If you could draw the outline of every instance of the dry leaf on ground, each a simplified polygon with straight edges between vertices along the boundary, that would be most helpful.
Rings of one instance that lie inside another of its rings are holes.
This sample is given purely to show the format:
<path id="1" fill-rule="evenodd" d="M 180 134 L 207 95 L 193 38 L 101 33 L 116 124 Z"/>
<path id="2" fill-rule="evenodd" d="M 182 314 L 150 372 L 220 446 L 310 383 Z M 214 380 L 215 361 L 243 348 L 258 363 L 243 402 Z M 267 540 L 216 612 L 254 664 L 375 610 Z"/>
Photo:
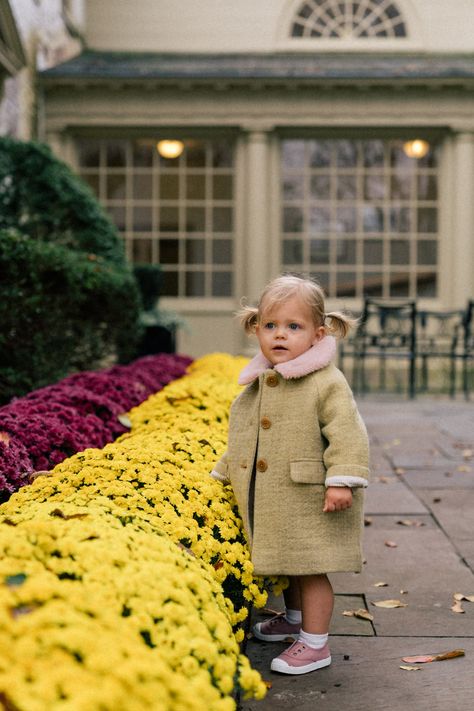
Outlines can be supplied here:
<path id="1" fill-rule="evenodd" d="M 374 587 L 384 587 L 388 586 L 388 583 L 382 581 L 374 583 Z"/>
<path id="2" fill-rule="evenodd" d="M 428 663 L 436 661 L 442 661 L 466 655 L 464 649 L 457 649 L 449 651 L 436 654 L 402 657 L 402 661 L 409 664 Z"/>
<path id="3" fill-rule="evenodd" d="M 364 525 L 367 526 L 371 525 L 372 523 L 372 518 L 368 517 L 365 517 L 364 520 Z"/>
<path id="4" fill-rule="evenodd" d="M 397 524 L 405 526 L 414 527 L 420 527 L 425 526 L 425 523 L 417 520 L 407 519 L 403 519 L 405 520 L 399 520 L 398 519 Z"/>
<path id="5" fill-rule="evenodd" d="M 402 665 L 400 665 L 400 669 L 408 671 L 414 671 L 421 670 L 421 668 L 416 666 Z"/>
<path id="6" fill-rule="evenodd" d="M 389 600 L 373 601 L 370 602 L 375 606 L 390 609 L 401 607 L 408 607 L 407 603 L 403 603 L 399 600 L 393 599 L 387 599 Z"/>
<path id="7" fill-rule="evenodd" d="M 458 600 L 457 599 L 451 607 L 452 612 L 457 613 L 465 613 L 465 611 L 462 607 L 462 605 L 460 601 Z"/>
<path id="8" fill-rule="evenodd" d="M 384 545 L 387 547 L 394 548 L 398 546 L 398 544 L 397 543 L 393 541 L 388 540 L 384 542 Z"/>
<path id="9" fill-rule="evenodd" d="M 369 611 L 363 608 L 355 610 L 346 610 L 342 613 L 344 616 L 355 617 L 371 621 L 373 621 L 374 618 Z"/>
<path id="10" fill-rule="evenodd" d="M 474 602 L 474 595 L 465 595 L 461 593 L 455 593 L 454 595 L 454 599 L 458 601 L 460 601 L 465 600 L 470 602 Z"/>
<path id="11" fill-rule="evenodd" d="M 460 472 L 471 472 L 471 467 L 467 465 L 460 465 L 457 467 L 457 471 Z"/>

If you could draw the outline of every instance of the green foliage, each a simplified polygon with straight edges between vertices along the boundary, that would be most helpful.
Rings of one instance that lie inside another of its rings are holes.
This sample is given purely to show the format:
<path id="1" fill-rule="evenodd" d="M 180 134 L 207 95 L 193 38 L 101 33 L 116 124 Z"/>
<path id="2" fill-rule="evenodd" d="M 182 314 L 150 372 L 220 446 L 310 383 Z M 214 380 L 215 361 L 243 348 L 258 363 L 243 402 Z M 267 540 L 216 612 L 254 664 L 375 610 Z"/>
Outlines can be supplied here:
<path id="1" fill-rule="evenodd" d="M 56 160 L 47 147 L 0 138 L 0 403 L 61 378 L 73 371 L 97 368 L 105 357 L 113 355 L 124 363 L 134 357 L 139 331 L 140 296 L 135 278 L 125 259 L 121 242 L 114 228 L 87 187 L 62 163 Z"/>

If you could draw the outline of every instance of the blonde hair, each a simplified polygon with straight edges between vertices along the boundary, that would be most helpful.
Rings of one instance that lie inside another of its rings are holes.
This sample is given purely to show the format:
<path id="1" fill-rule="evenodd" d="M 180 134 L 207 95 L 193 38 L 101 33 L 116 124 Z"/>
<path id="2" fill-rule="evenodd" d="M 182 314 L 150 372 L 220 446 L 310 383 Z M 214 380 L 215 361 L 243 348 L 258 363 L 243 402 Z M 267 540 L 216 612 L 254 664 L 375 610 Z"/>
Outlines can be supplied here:
<path id="1" fill-rule="evenodd" d="M 323 326 L 327 334 L 333 335 L 339 338 L 343 338 L 348 335 L 349 330 L 357 324 L 357 320 L 340 311 L 325 312 L 325 297 L 323 289 L 315 280 L 288 274 L 283 274 L 269 282 L 263 291 L 256 307 L 249 306 L 242 302 L 242 307 L 236 315 L 247 333 L 254 333 L 256 327 L 261 321 L 265 312 L 270 308 L 296 296 L 310 307 L 314 325 L 318 327 Z"/>

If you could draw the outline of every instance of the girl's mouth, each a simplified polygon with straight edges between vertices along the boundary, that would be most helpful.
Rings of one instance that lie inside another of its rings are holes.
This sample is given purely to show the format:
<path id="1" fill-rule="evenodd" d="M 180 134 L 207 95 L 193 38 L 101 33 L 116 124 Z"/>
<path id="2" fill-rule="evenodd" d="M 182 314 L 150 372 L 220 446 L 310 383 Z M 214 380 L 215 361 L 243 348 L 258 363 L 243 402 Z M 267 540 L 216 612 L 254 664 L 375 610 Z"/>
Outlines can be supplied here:
<path id="1" fill-rule="evenodd" d="M 282 346 L 276 346 L 271 350 L 278 351 L 286 351 L 287 349 L 286 347 Z"/>

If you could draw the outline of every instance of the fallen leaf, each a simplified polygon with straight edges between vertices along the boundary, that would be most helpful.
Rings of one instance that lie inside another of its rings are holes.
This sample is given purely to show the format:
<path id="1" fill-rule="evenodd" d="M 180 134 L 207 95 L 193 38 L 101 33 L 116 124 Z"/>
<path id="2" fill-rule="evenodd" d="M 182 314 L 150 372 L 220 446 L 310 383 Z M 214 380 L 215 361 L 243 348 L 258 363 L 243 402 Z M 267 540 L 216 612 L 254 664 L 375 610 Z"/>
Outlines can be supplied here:
<path id="1" fill-rule="evenodd" d="M 433 498 L 432 501 L 434 503 L 439 503 L 441 502 L 441 498 L 439 497 L 435 497 L 437 498 Z"/>
<path id="2" fill-rule="evenodd" d="M 451 651 L 435 654 L 415 656 L 406 657 L 402 658 L 402 661 L 409 664 L 428 663 L 436 661 L 441 661 L 465 655 L 465 651 L 462 649 L 456 649 Z"/>
<path id="3" fill-rule="evenodd" d="M 345 616 L 355 617 L 371 621 L 373 621 L 374 618 L 369 611 L 363 608 L 355 610 L 345 610 L 342 614 Z"/>
<path id="4" fill-rule="evenodd" d="M 397 524 L 405 526 L 414 527 L 420 527 L 425 526 L 425 523 L 417 520 L 409 519 L 402 519 L 404 520 L 399 520 L 398 519 Z"/>
<path id="5" fill-rule="evenodd" d="M 367 526 L 371 525 L 372 523 L 372 518 L 368 517 L 365 517 L 364 520 L 364 525 Z"/>
<path id="6" fill-rule="evenodd" d="M 474 602 L 474 595 L 466 595 L 459 593 L 455 593 L 454 595 L 454 599 L 458 601 L 460 601 L 465 600 L 470 602 Z"/>
<path id="7" fill-rule="evenodd" d="M 460 472 L 471 472 L 471 467 L 467 465 L 460 465 L 457 467 L 457 471 Z"/>
<path id="8" fill-rule="evenodd" d="M 384 542 L 384 545 L 388 547 L 393 548 L 397 547 L 398 545 L 397 543 L 393 541 L 388 540 Z"/>
<path id="9" fill-rule="evenodd" d="M 406 590 L 401 589 L 400 592 L 400 594 L 408 594 L 408 591 Z"/>
<path id="10" fill-rule="evenodd" d="M 117 416 L 118 421 L 124 426 L 128 428 L 132 428 L 132 423 L 129 417 L 126 413 L 122 413 Z"/>
<path id="11" fill-rule="evenodd" d="M 384 587 L 388 586 L 388 583 L 380 581 L 381 582 L 378 582 L 374 583 L 374 587 Z"/>
<path id="12" fill-rule="evenodd" d="M 421 668 L 416 666 L 402 665 L 400 665 L 399 669 L 410 671 L 414 671 L 421 670 Z"/>
<path id="13" fill-rule="evenodd" d="M 395 473 L 398 475 L 402 475 L 406 473 L 406 471 L 405 469 L 401 467 L 397 467 L 395 470 Z"/>
<path id="14" fill-rule="evenodd" d="M 394 482 L 397 480 L 393 477 L 383 476 L 382 474 L 382 476 L 378 476 L 376 480 L 377 481 L 381 483 L 389 484 Z"/>
<path id="15" fill-rule="evenodd" d="M 471 459 L 474 455 L 474 450 L 470 449 L 466 449 L 462 452 L 464 459 Z"/>
<path id="16" fill-rule="evenodd" d="M 460 601 L 458 600 L 456 600 L 452 606 L 451 608 L 452 612 L 457 613 L 465 613 L 465 611 L 462 607 L 462 605 Z"/>
<path id="17" fill-rule="evenodd" d="M 402 603 L 401 601 L 394 599 L 386 599 L 388 600 L 374 601 L 370 601 L 375 606 L 389 609 L 402 607 L 406 607 L 408 603 Z"/>

